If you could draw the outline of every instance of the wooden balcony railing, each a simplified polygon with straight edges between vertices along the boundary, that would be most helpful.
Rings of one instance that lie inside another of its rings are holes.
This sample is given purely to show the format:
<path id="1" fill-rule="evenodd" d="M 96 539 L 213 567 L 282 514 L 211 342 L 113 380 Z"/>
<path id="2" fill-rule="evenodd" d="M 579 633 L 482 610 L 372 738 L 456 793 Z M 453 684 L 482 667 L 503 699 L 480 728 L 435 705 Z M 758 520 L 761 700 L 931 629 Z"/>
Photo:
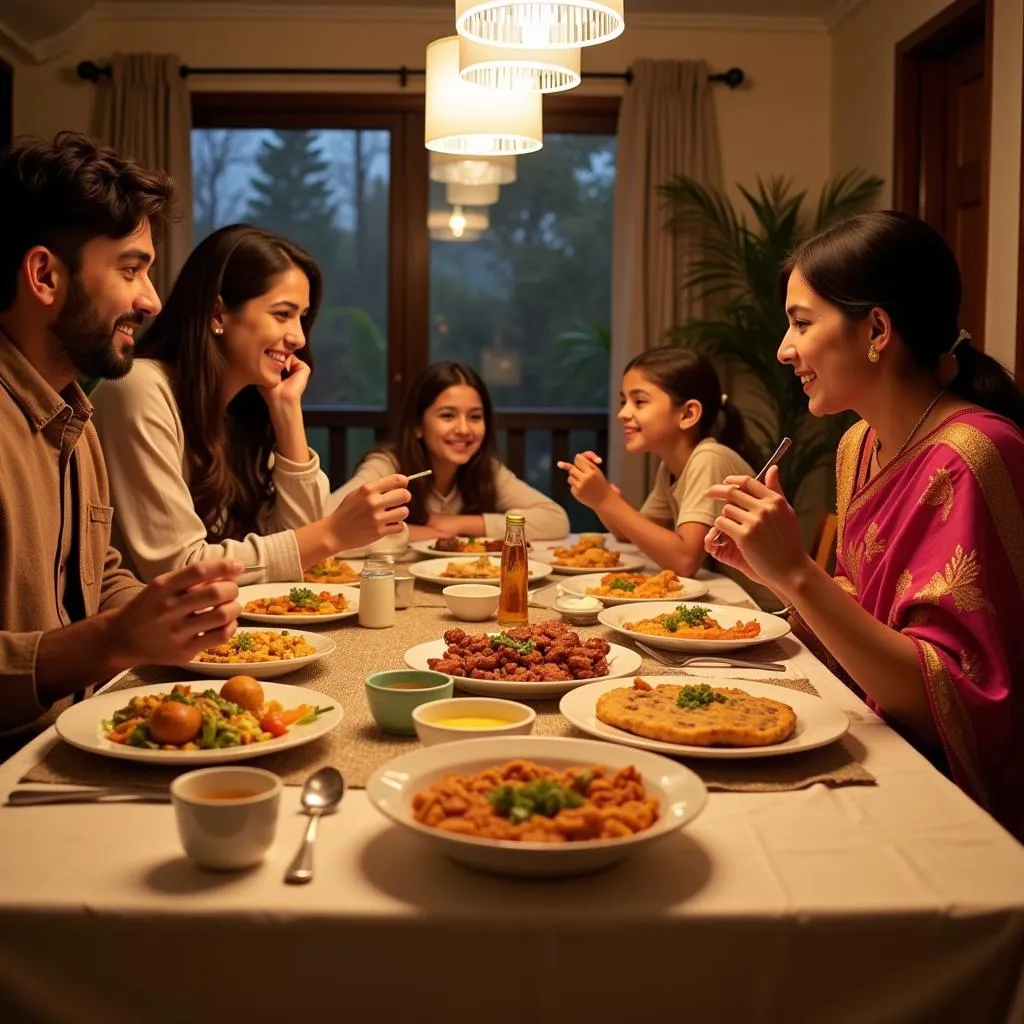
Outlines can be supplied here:
<path id="1" fill-rule="evenodd" d="M 518 476 L 527 478 L 527 432 L 541 432 L 548 435 L 542 449 L 550 454 L 547 481 L 541 481 L 541 489 L 564 506 L 571 501 L 565 474 L 556 468 L 556 462 L 570 459 L 575 454 L 570 444 L 570 432 L 591 432 L 597 436 L 593 446 L 602 454 L 607 448 L 608 412 L 600 409 L 571 410 L 544 408 L 507 408 L 496 411 L 497 429 L 504 437 L 502 456 L 506 464 Z M 350 453 L 348 432 L 355 428 L 372 429 L 376 443 L 383 443 L 391 434 L 392 416 L 384 409 L 308 407 L 304 412 L 306 425 L 311 428 L 327 428 L 329 441 L 329 455 L 326 468 L 332 487 L 340 486 L 347 479 L 350 454 L 358 457 L 362 452 Z"/>

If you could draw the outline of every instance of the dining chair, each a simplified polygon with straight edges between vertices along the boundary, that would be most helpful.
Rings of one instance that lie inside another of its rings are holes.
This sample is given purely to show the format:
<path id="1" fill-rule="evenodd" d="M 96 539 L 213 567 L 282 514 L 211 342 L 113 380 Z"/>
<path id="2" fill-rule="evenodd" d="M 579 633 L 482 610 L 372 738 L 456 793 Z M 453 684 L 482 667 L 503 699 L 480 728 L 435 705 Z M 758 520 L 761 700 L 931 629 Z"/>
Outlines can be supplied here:
<path id="1" fill-rule="evenodd" d="M 834 565 L 835 551 L 837 536 L 837 517 L 835 513 L 826 512 L 822 514 L 812 546 L 812 552 L 815 562 L 827 571 L 831 571 Z"/>

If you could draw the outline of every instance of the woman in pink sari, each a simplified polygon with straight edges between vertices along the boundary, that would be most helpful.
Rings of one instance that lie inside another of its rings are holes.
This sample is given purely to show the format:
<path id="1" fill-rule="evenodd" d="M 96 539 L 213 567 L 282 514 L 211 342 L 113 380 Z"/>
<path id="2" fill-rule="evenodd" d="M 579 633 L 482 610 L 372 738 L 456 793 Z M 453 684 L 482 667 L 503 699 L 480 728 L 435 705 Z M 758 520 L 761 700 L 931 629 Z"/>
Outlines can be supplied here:
<path id="1" fill-rule="evenodd" d="M 810 240 L 787 262 L 783 275 L 789 327 L 778 356 L 800 376 L 814 416 L 854 409 L 864 418 L 844 435 L 837 459 L 838 525 L 836 574 L 833 580 L 808 557 L 774 469 L 762 485 L 748 477 L 731 477 L 707 493 L 726 502 L 716 523 L 724 538 L 713 554 L 775 590 L 795 611 L 798 627 L 808 630 L 850 681 L 923 752 L 944 762 L 954 781 L 1019 838 L 1024 838 L 1024 458 L 1024 398 L 1000 364 L 976 348 L 957 324 L 962 286 L 955 258 L 942 238 L 923 222 L 902 213 L 878 212 L 852 218 Z"/>

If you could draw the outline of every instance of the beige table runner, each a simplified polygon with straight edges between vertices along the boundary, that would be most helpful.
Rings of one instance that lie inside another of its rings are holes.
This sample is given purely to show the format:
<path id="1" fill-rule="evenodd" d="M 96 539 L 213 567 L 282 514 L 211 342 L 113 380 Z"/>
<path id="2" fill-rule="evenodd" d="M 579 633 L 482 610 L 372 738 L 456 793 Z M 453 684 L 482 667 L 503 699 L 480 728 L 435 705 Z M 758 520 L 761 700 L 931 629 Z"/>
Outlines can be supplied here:
<path id="1" fill-rule="evenodd" d="M 438 591 L 418 590 L 415 606 L 397 613 L 395 627 L 383 630 L 362 629 L 352 620 L 320 630 L 339 642 L 335 654 L 281 678 L 285 681 L 321 692 L 344 708 L 344 720 L 332 733 L 303 746 L 249 760 L 280 775 L 287 785 L 298 785 L 321 764 L 333 764 L 344 773 L 348 786 L 363 788 L 372 772 L 392 757 L 420 746 L 418 739 L 388 736 L 374 723 L 365 698 L 364 680 L 370 673 L 404 666 L 403 653 L 409 646 L 440 638 L 446 630 L 458 627 L 470 632 L 493 629 L 493 623 L 462 623 L 449 616 Z M 776 758 L 729 762 L 688 759 L 686 763 L 702 777 L 710 789 L 745 791 L 797 790 L 818 782 L 839 785 L 874 782 L 873 777 L 857 763 L 846 747 L 839 743 L 818 750 Z M 186 768 L 161 767 L 106 758 L 59 743 L 25 775 L 25 781 L 63 784 L 165 786 Z M 530 702 L 537 712 L 534 734 L 557 736 L 584 736 L 558 713 L 558 699 Z M 118 691 L 144 684 L 164 684 L 188 678 L 187 669 L 146 667 L 130 673 L 111 689 Z M 744 658 L 771 662 L 786 655 L 776 642 L 744 650 Z M 647 675 L 682 674 L 644 657 L 641 672 Z M 805 679 L 759 679 L 817 694 L 813 686 Z M 579 629 L 581 636 L 613 636 L 599 626 Z M 531 622 L 543 622 L 552 616 L 544 609 L 532 608 Z M 196 679 L 194 684 L 220 686 L 217 680 Z"/>

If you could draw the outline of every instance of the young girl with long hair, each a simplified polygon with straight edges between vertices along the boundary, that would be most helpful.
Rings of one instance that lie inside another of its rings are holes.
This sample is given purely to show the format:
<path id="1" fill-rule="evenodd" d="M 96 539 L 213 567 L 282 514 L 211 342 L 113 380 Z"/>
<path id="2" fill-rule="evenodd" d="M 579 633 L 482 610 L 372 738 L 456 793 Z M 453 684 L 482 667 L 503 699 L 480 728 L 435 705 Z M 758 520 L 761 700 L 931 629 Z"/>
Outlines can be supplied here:
<path id="1" fill-rule="evenodd" d="M 692 577 L 706 560 L 704 540 L 716 517 L 720 505 L 704 496 L 708 487 L 732 474 L 749 474 L 751 470 L 745 454 L 747 443 L 742 415 L 722 391 L 718 374 L 707 358 L 691 349 L 667 346 L 647 350 L 630 361 L 624 371 L 618 418 L 624 428 L 627 454 L 653 453 L 661 460 L 652 491 L 638 511 L 630 505 L 599 469 L 600 459 L 594 452 L 579 453 L 572 463 L 560 462 L 558 467 L 567 470 L 571 494 L 594 511 L 612 533 L 637 545 L 652 561 L 683 576 Z"/>
<path id="2" fill-rule="evenodd" d="M 765 583 L 794 608 L 797 628 L 897 727 L 1015 835 L 1024 840 L 1024 657 L 1019 635 L 1024 608 L 1024 398 L 1002 366 L 975 346 L 958 323 L 962 283 L 955 256 L 937 231 L 911 215 L 885 211 L 858 215 L 811 238 L 784 266 L 781 284 L 790 325 L 777 356 L 800 377 L 814 416 L 854 410 L 864 418 L 844 435 L 837 458 L 838 525 L 836 575 L 833 579 L 804 552 L 794 514 L 772 469 L 763 484 L 739 474 L 708 490 L 709 496 L 726 502 L 715 524 L 725 537 L 715 556 Z"/>
<path id="3" fill-rule="evenodd" d="M 316 456 L 307 446 L 300 401 L 312 370 L 308 342 L 322 295 L 322 277 L 316 262 L 298 246 L 270 232 L 246 225 L 232 225 L 211 233 L 189 256 L 163 309 L 138 344 L 134 370 L 122 379 L 100 383 L 91 395 L 109 474 L 115 515 L 115 541 L 130 566 L 144 579 L 198 560 L 231 556 L 246 566 L 265 565 L 266 580 L 301 580 L 303 569 L 336 552 L 402 531 L 408 497 L 403 476 L 393 472 L 354 492 L 328 516 L 323 513 L 329 488 Z"/>
<path id="4" fill-rule="evenodd" d="M 569 532 L 568 516 L 556 503 L 515 476 L 497 457 L 493 404 L 482 378 L 469 366 L 455 362 L 440 362 L 429 365 L 410 385 L 391 445 L 371 452 L 362 461 L 352 479 L 332 495 L 335 501 L 395 471 L 399 465 L 408 476 L 430 468 L 432 475 L 410 482 L 409 531 L 413 540 L 461 535 L 501 538 L 505 531 L 504 514 L 511 509 L 526 514 L 526 535 L 532 539 L 560 538 Z"/>

